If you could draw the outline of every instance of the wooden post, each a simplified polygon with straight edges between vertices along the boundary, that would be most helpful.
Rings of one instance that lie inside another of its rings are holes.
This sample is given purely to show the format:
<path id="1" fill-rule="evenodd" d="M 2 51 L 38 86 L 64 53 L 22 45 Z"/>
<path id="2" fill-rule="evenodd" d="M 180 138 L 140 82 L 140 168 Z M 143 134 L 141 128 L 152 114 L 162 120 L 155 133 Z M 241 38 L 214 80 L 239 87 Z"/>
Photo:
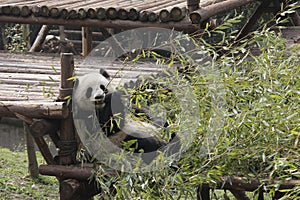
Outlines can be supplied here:
<path id="1" fill-rule="evenodd" d="M 72 116 L 69 111 L 69 114 L 67 118 L 61 120 L 60 130 L 59 153 L 59 164 L 64 165 L 68 165 L 72 164 L 76 162 L 76 157 L 77 145 L 75 137 L 75 133 L 73 124 L 73 120 Z M 66 101 L 67 97 L 70 97 L 72 93 L 73 85 L 73 81 L 68 79 L 73 76 L 74 68 L 74 58 L 72 53 L 62 53 L 61 56 L 61 84 L 59 99 L 62 101 Z M 69 109 L 70 111 L 71 109 L 71 105 L 68 105 Z"/>
<path id="2" fill-rule="evenodd" d="M 85 56 L 86 56 L 91 52 L 92 48 L 92 28 L 90 27 L 82 27 L 82 55 Z"/>
<path id="3" fill-rule="evenodd" d="M 28 168 L 31 178 L 38 178 L 39 173 L 38 164 L 35 151 L 34 145 L 34 141 L 31 135 L 28 124 L 27 125 L 24 121 L 23 124 L 26 141 L 27 150 L 28 162 Z"/>

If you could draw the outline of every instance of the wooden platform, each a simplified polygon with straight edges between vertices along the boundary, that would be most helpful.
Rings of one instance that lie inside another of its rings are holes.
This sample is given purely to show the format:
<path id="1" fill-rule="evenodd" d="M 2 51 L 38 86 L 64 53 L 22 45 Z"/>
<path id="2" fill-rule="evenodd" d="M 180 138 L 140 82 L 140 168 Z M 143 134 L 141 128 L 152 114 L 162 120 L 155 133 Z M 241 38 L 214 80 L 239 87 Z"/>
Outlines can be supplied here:
<path id="1" fill-rule="evenodd" d="M 36 117 L 41 115 L 47 118 L 61 118 L 65 116 L 64 105 L 60 102 L 56 102 L 59 93 L 60 73 L 60 55 L 40 54 L 35 54 L 9 53 L 1 52 L 0 57 L 0 113 L 5 116 L 10 117 L 17 117 L 12 113 L 14 112 L 26 114 L 31 117 Z M 135 79 L 142 74 L 150 74 L 159 70 L 155 65 L 139 63 L 137 68 L 130 64 L 124 64 L 118 61 L 113 62 L 113 63 L 96 60 L 87 62 L 81 57 L 75 57 L 75 75 L 78 76 L 88 73 L 99 73 L 100 67 L 106 69 L 113 78 L 113 83 L 116 86 Z M 26 113 L 28 107 L 28 111 L 34 107 L 36 108 L 36 113 Z"/>

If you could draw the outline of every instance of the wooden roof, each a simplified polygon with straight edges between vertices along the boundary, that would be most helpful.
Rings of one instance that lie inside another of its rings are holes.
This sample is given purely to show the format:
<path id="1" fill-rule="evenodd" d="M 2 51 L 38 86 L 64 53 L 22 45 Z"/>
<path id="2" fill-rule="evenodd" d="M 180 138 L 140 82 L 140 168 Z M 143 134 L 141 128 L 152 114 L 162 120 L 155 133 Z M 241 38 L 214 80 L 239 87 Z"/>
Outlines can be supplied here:
<path id="1" fill-rule="evenodd" d="M 182 20 L 187 15 L 185 10 L 187 6 L 186 0 L 109 0 L 62 0 L 58 1 L 38 0 L 0 0 L 0 6 L 2 15 L 10 15 L 26 17 L 32 15 L 46 17 L 51 17 L 55 18 L 60 17 L 73 19 L 96 18 L 103 20 L 109 19 L 112 20 L 117 19 L 126 20 L 156 21 L 165 22 Z"/>

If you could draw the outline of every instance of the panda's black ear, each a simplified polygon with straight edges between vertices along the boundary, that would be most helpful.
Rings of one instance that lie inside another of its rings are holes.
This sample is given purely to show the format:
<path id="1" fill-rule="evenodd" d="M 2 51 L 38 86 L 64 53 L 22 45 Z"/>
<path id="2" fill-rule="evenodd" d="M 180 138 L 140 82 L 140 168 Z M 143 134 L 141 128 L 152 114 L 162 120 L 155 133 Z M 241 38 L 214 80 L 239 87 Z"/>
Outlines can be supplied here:
<path id="1" fill-rule="evenodd" d="M 77 77 L 74 81 L 74 86 L 73 86 L 75 90 L 78 86 L 79 84 L 79 79 Z"/>
<path id="2" fill-rule="evenodd" d="M 105 78 L 110 79 L 110 75 L 108 73 L 105 69 L 101 68 L 100 70 L 100 74 L 104 76 Z"/>

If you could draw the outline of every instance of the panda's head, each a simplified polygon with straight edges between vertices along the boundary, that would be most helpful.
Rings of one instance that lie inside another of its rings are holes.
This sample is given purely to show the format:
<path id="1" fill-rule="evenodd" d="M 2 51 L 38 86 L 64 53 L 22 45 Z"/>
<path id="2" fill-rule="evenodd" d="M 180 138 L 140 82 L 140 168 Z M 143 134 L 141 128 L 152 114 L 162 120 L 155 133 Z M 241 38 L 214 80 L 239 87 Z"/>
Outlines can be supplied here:
<path id="1" fill-rule="evenodd" d="M 104 100 L 107 93 L 111 93 L 114 92 L 114 88 L 111 86 L 110 82 L 110 78 L 108 74 L 105 70 L 101 69 L 99 74 L 88 74 L 77 78 L 75 81 L 73 92 L 72 100 L 75 102 L 77 107 L 81 110 L 90 111 L 94 110 L 96 105 L 96 108 L 102 108 L 105 104 Z"/>

